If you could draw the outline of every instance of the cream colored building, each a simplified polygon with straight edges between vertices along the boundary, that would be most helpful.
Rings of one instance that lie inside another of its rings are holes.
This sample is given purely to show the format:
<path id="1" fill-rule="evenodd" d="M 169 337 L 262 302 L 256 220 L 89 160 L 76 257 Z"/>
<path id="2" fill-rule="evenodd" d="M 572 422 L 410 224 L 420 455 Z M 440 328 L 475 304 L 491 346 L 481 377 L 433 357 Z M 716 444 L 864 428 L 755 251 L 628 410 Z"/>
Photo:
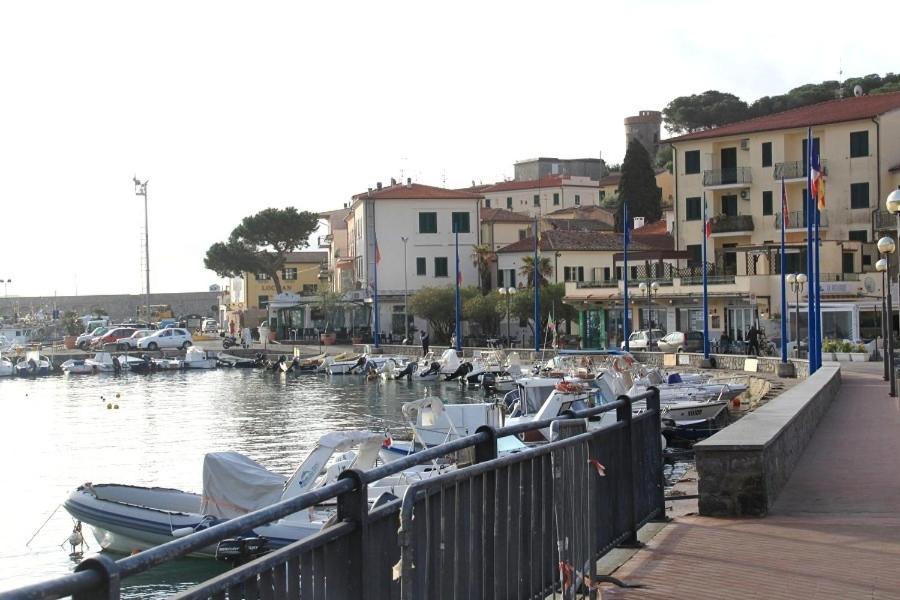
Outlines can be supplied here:
<path id="1" fill-rule="evenodd" d="M 482 207 L 487 208 L 499 208 L 535 216 L 544 216 L 554 211 L 570 207 L 591 206 L 598 206 L 600 198 L 598 181 L 588 177 L 552 175 L 537 180 L 525 181 L 508 181 L 485 186 L 476 186 L 471 190 L 483 195 Z"/>

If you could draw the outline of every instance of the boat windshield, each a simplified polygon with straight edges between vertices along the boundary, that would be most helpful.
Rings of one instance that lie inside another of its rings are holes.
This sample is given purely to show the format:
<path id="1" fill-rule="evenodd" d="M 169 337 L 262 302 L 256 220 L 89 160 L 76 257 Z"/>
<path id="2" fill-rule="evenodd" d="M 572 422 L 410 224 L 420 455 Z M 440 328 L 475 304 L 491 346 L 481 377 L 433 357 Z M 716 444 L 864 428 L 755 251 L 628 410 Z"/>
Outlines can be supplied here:
<path id="1" fill-rule="evenodd" d="M 525 398 L 524 409 L 524 414 L 536 414 L 550 395 L 554 389 L 554 385 L 544 386 L 528 386 L 520 385 L 520 397 Z"/>

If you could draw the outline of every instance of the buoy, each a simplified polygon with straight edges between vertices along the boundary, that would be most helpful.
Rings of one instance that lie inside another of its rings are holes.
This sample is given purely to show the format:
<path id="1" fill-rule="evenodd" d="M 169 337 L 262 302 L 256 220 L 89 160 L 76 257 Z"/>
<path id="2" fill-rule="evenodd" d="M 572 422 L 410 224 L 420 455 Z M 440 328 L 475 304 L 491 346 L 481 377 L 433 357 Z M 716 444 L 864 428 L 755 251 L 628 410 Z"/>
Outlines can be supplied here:
<path id="1" fill-rule="evenodd" d="M 108 403 L 107 405 L 107 409 L 112 409 L 112 403 Z"/>
<path id="2" fill-rule="evenodd" d="M 120 398 L 120 393 L 116 393 L 116 397 L 117 399 Z"/>
<path id="3" fill-rule="evenodd" d="M 118 404 L 114 404 L 113 407 L 115 409 L 119 409 L 119 405 Z"/>

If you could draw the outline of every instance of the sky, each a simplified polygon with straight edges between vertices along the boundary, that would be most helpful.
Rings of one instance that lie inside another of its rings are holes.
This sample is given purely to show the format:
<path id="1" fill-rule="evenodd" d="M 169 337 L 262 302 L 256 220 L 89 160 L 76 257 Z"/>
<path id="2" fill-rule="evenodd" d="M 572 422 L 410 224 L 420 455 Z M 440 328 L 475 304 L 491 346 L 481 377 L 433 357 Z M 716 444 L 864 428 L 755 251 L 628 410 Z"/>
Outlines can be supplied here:
<path id="1" fill-rule="evenodd" d="M 352 195 L 396 176 L 427 184 L 460 187 L 512 177 L 514 161 L 540 156 L 597 157 L 619 163 L 625 153 L 623 119 L 642 110 L 661 109 L 674 97 L 714 89 L 731 92 L 748 101 L 810 82 L 898 70 L 895 23 L 893 3 L 766 2 L 535 2 L 227 2 L 75 2 L 70 1 L 0 2 L 0 277 L 9 296 L 142 292 L 143 201 L 134 195 L 132 176 L 149 180 L 150 271 L 152 292 L 199 291 L 220 280 L 202 266 L 206 248 L 227 236 L 241 218 L 268 207 L 294 206 L 313 212 L 341 207 Z"/>

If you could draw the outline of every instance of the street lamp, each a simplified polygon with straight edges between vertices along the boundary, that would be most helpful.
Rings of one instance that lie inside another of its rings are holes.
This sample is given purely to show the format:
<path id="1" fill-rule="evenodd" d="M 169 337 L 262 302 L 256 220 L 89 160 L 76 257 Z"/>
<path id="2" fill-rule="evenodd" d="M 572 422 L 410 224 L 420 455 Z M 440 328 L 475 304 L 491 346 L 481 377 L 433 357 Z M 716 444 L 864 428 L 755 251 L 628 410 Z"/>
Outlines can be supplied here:
<path id="1" fill-rule="evenodd" d="M 649 285 L 645 282 L 640 282 L 639 287 L 640 291 L 647 294 L 647 328 L 649 341 L 648 342 L 648 350 L 649 348 L 649 344 L 652 344 L 652 325 L 651 318 L 652 298 L 652 294 L 658 291 L 659 287 L 659 283 L 656 281 L 652 281 Z"/>
<path id="2" fill-rule="evenodd" d="M 796 330 L 795 338 L 797 343 L 796 354 L 797 358 L 801 358 L 800 351 L 800 346 L 801 342 L 800 337 L 800 332 L 799 317 L 800 313 L 799 306 L 799 298 L 803 288 L 808 279 L 805 273 L 794 274 L 792 273 L 786 276 L 786 280 L 795 294 L 795 320 Z"/>
<path id="3" fill-rule="evenodd" d="M 896 378 L 894 368 L 894 352 L 892 318 L 893 314 L 892 305 L 891 289 L 888 287 L 886 293 L 887 304 L 888 328 L 888 349 L 889 357 L 888 361 L 889 371 L 890 393 L 890 397 L 896 397 Z M 886 261 L 887 274 L 890 270 L 890 255 L 894 253 L 896 249 L 896 245 L 893 239 L 889 237 L 883 237 L 877 242 L 878 251 L 883 254 Z M 898 204 L 900 204 L 900 194 L 897 197 Z M 890 277 L 887 277 L 888 286 L 890 284 Z M 889 206 L 891 204 L 889 196 Z"/>
<path id="4" fill-rule="evenodd" d="M 407 269 L 407 245 L 409 238 L 405 236 L 401 236 L 401 241 L 403 242 L 404 250 L 404 323 L 405 339 L 406 343 L 409 343 L 409 331 L 408 308 L 408 290 Z"/>
<path id="5" fill-rule="evenodd" d="M 148 327 L 152 319 L 150 311 L 150 278 L 149 255 L 148 207 L 147 186 L 150 180 L 140 181 L 134 175 L 133 180 L 136 196 L 143 196 L 144 200 L 145 224 L 145 261 L 146 283 L 146 294 L 145 298 L 146 308 L 146 320 Z"/>
<path id="6" fill-rule="evenodd" d="M 882 304 L 881 313 L 882 317 L 881 321 L 883 341 L 882 346 L 883 353 L 884 371 L 883 380 L 888 382 L 889 376 L 889 368 L 887 343 L 888 325 L 886 307 L 885 288 L 887 284 L 887 277 L 888 263 L 887 259 L 882 258 L 877 261 L 875 267 L 877 271 L 881 272 L 883 277 L 882 286 Z"/>
<path id="7" fill-rule="evenodd" d="M 506 296 L 506 309 L 507 331 L 507 342 L 509 347 L 511 347 L 510 313 L 510 302 L 513 295 L 516 294 L 516 288 L 514 287 L 504 288 L 502 287 L 498 289 L 500 294 Z"/>
<path id="8" fill-rule="evenodd" d="M 4 297 L 6 298 L 8 297 L 8 293 L 7 288 L 8 284 L 12 283 L 11 279 L 5 279 L 0 278 L 0 283 L 1 281 L 4 285 Z"/>

